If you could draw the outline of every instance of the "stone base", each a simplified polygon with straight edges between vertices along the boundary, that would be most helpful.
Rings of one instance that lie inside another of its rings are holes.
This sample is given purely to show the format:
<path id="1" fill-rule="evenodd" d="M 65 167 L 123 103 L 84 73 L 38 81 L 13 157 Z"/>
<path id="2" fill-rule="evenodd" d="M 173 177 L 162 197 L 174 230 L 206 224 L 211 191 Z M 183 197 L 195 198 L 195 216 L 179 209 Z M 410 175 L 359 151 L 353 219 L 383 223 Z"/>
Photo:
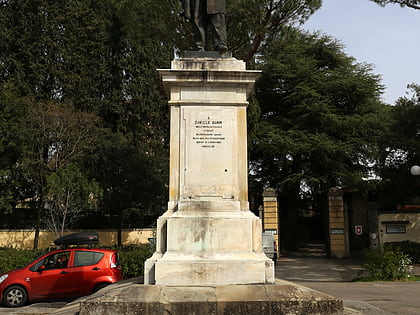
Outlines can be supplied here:
<path id="1" fill-rule="evenodd" d="M 287 281 L 277 280 L 275 284 L 256 285 L 182 286 L 167 286 L 132 284 L 126 283 L 112 285 L 100 291 L 80 303 L 80 315 L 119 314 L 128 314 L 132 315 L 139 314 L 151 314 L 155 315 L 162 314 L 182 315 L 211 314 L 219 315 L 240 314 L 257 314 L 261 315 L 270 314 L 300 314 L 304 315 L 319 314 L 343 314 L 343 302 L 339 299 Z"/>
<path id="2" fill-rule="evenodd" d="M 155 266 L 156 278 L 156 284 L 161 285 L 180 285 L 181 281 L 183 286 L 206 285 L 250 284 L 274 283 L 274 262 L 263 254 L 249 253 L 247 256 L 243 255 L 220 255 L 220 258 L 215 255 L 211 255 L 213 259 L 205 259 L 197 257 L 199 255 L 191 255 L 191 257 L 184 255 L 178 258 L 177 255 L 166 254 L 164 259 L 157 262 Z"/>
<path id="3" fill-rule="evenodd" d="M 195 210 L 188 211 L 179 211 L 158 219 L 157 230 L 157 250 L 153 256 L 145 262 L 145 284 L 192 286 L 197 286 L 257 284 L 271 284 L 275 281 L 274 270 L 274 263 L 262 252 L 261 235 L 261 221 L 249 211 L 224 211 L 214 212 L 208 211 L 204 212 Z"/>

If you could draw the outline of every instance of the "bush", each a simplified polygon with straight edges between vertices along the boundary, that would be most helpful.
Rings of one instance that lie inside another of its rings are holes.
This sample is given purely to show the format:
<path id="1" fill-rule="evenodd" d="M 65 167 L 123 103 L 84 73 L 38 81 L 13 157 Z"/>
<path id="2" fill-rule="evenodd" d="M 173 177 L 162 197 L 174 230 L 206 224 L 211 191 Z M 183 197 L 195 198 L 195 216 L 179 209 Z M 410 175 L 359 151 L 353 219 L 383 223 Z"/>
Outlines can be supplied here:
<path id="1" fill-rule="evenodd" d="M 387 251 L 400 251 L 407 255 L 411 258 L 414 263 L 420 263 L 420 243 L 418 243 L 410 241 L 401 241 L 399 242 L 388 242 L 384 244 L 384 250 Z"/>
<path id="2" fill-rule="evenodd" d="M 148 245 L 130 245 L 128 246 L 115 247 L 116 250 L 118 250 L 121 264 L 123 269 L 123 277 L 124 279 L 136 277 L 143 276 L 144 272 L 144 264 L 145 260 L 152 256 L 153 253 L 151 247 Z"/>
<path id="3" fill-rule="evenodd" d="M 37 251 L 23 249 L 7 248 L 0 248 L 0 274 L 10 270 L 18 268 L 26 265 L 39 256 L 45 253 L 45 250 L 35 250 Z"/>
<path id="4" fill-rule="evenodd" d="M 364 250 L 365 262 L 363 265 L 363 270 L 359 274 L 360 278 L 357 280 L 372 281 L 387 281 L 407 279 L 411 275 L 412 265 L 411 267 L 412 261 L 408 256 L 399 251 L 385 251 L 382 253 L 377 250 Z"/>

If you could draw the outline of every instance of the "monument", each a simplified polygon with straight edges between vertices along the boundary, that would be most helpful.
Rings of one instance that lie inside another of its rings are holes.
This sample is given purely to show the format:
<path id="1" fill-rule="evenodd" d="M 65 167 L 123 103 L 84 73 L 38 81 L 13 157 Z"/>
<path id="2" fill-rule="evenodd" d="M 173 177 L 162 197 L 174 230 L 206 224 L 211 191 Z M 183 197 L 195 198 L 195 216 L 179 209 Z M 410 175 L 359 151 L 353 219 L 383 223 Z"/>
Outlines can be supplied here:
<path id="1" fill-rule="evenodd" d="M 262 229 L 260 221 L 249 209 L 247 182 L 247 129 L 246 116 L 247 98 L 260 72 L 246 70 L 244 62 L 226 55 L 227 46 L 225 17 L 226 9 L 225 0 L 182 0 L 185 17 L 193 22 L 198 52 L 187 52 L 179 59 L 172 60 L 171 69 L 158 70 L 169 96 L 170 116 L 170 171 L 168 211 L 158 219 L 156 252 L 145 264 L 145 284 L 170 285 L 198 285 L 259 284 L 274 283 L 274 263 L 262 252 L 261 235 Z M 213 35 L 213 44 L 217 51 L 205 52 L 209 44 L 209 29 Z"/>
<path id="2" fill-rule="evenodd" d="M 172 61 L 171 68 L 158 70 L 169 96 L 170 118 L 170 148 L 169 193 L 168 209 L 157 221 L 157 231 L 156 252 L 145 262 L 144 284 L 125 282 L 108 287 L 80 303 L 80 315 L 113 314 L 340 314 L 343 309 L 342 301 L 310 289 L 274 278 L 274 263 L 262 251 L 262 229 L 260 219 L 249 210 L 247 176 L 247 127 L 246 118 L 247 98 L 260 72 L 247 70 L 244 62 L 231 57 L 227 52 L 224 17 L 225 0 L 182 0 L 186 14 L 196 25 L 195 41 L 199 51 L 185 52 L 183 56 Z M 212 28 L 215 51 L 204 51 L 208 44 L 207 28 Z"/>
<path id="3" fill-rule="evenodd" d="M 158 219 L 156 253 L 145 264 L 145 283 L 163 285 L 201 285 L 267 283 L 274 283 L 274 263 L 262 252 L 261 237 L 262 230 L 260 220 L 249 210 L 247 182 L 247 131 L 246 116 L 247 98 L 260 71 L 245 70 L 245 62 L 230 58 L 189 56 L 174 60 L 171 69 L 158 70 L 169 94 L 170 118 L 170 167 L 169 200 L 167 212 Z"/>
<path id="4" fill-rule="evenodd" d="M 222 315 L 253 314 L 269 315 L 274 314 L 342 314 L 343 302 L 330 296 L 283 280 L 275 279 L 273 262 L 261 251 L 261 222 L 249 209 L 247 197 L 247 139 L 246 116 L 247 98 L 260 72 L 246 70 L 244 62 L 229 57 L 221 58 L 218 52 L 192 52 L 172 61 L 171 69 L 158 70 L 169 95 L 170 119 L 170 173 L 168 209 L 157 221 L 157 233 L 156 252 L 145 263 L 144 285 L 137 283 L 135 279 L 112 285 L 80 303 L 80 315 L 118 314 L 168 314 L 179 315 L 218 314 Z"/>

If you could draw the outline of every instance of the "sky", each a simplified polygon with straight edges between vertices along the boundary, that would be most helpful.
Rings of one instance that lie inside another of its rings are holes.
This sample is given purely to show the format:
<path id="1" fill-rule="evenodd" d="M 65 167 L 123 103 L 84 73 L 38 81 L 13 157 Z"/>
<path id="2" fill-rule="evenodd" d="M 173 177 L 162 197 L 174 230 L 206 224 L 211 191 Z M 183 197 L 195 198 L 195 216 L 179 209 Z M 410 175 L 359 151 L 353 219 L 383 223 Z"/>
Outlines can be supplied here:
<path id="1" fill-rule="evenodd" d="M 373 73 L 381 75 L 381 83 L 386 87 L 382 98 L 385 103 L 393 105 L 399 97 L 406 96 L 408 91 L 407 84 L 414 83 L 420 84 L 420 11 L 408 8 L 402 8 L 396 4 L 392 4 L 382 7 L 369 0 L 323 0 L 323 6 L 312 15 L 301 28 L 312 31 L 320 31 L 337 39 L 344 45 L 346 54 L 355 58 L 358 63 L 366 62 L 373 65 Z"/>

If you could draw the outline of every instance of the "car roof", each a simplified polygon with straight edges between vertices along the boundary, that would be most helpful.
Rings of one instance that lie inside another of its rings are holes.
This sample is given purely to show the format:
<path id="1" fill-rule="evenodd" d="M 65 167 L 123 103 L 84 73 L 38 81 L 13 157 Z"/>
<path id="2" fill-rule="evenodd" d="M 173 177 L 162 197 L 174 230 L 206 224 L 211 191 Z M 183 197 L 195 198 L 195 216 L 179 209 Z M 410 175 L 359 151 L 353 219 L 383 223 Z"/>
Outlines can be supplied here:
<path id="1" fill-rule="evenodd" d="M 58 253 L 58 252 L 74 250 L 78 250 L 93 251 L 110 252 L 110 253 L 114 252 L 118 252 L 116 250 L 105 248 L 98 248 L 80 247 L 66 247 L 68 248 L 64 248 L 52 250 L 47 253 L 49 254 Z"/>

